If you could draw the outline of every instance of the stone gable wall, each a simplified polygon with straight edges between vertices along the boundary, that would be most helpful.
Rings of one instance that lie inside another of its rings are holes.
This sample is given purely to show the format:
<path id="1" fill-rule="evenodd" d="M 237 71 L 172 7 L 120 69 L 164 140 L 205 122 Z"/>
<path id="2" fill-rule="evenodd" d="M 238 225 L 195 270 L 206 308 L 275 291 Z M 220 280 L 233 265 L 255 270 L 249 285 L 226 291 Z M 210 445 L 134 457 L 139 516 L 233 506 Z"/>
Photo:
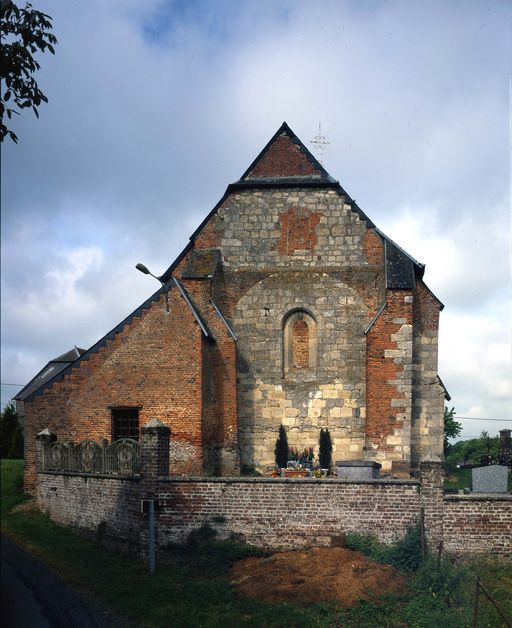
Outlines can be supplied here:
<path id="1" fill-rule="evenodd" d="M 238 399 L 239 434 L 242 464 L 266 470 L 274 464 L 274 448 L 280 423 L 287 427 L 290 446 L 318 448 L 320 427 L 329 427 L 333 438 L 333 460 L 362 458 L 365 439 L 364 428 L 366 405 L 365 329 L 381 304 L 385 290 L 382 240 L 373 232 L 368 236 L 367 226 L 338 193 L 332 190 L 296 189 L 245 191 L 231 194 L 221 207 L 209 230 L 208 243 L 212 245 L 211 230 L 218 234 L 217 244 L 223 252 L 222 285 L 228 287 L 224 298 L 220 297 L 223 309 L 231 319 L 237 335 Z M 284 354 L 286 350 L 283 327 L 287 315 L 295 310 L 303 311 L 314 318 L 316 342 L 310 368 L 287 370 Z"/>
<path id="2" fill-rule="evenodd" d="M 255 190 L 232 193 L 219 209 L 218 214 L 214 219 L 215 228 L 219 234 L 219 245 L 222 249 L 226 267 L 234 269 L 302 269 L 306 267 L 325 268 L 368 264 L 363 246 L 367 226 L 335 190 L 298 188 L 278 190 Z M 289 227 L 291 223 L 294 227 L 291 233 Z M 304 248 L 297 248 L 302 241 Z"/>
<path id="3" fill-rule="evenodd" d="M 357 292 L 334 275 L 315 273 L 277 273 L 270 276 L 247 291 L 237 305 L 233 321 L 238 337 L 238 400 L 240 441 L 242 464 L 266 468 L 274 466 L 274 448 L 280 424 L 286 427 L 290 446 L 313 447 L 318 455 L 319 433 L 322 427 L 329 427 L 333 442 L 333 459 L 346 459 L 361 458 L 364 441 L 365 401 L 365 341 L 364 332 L 367 322 L 367 310 Z M 287 314 L 297 307 L 310 313 L 316 322 L 316 364 L 310 368 L 284 370 L 284 320 Z"/>

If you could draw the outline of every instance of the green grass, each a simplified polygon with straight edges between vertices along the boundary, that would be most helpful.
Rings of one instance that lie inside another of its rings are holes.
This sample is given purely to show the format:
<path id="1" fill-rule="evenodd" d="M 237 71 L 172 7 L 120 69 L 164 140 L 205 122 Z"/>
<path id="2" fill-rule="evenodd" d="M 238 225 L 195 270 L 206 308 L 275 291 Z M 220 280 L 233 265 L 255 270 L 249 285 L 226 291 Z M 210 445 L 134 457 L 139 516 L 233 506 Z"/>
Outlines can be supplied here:
<path id="1" fill-rule="evenodd" d="M 460 490 L 467 488 L 471 489 L 472 483 L 472 476 L 471 469 L 455 469 L 453 470 L 447 470 L 446 474 L 447 476 L 444 483 L 444 488 L 454 488 Z"/>
<path id="2" fill-rule="evenodd" d="M 447 466 L 446 477 L 444 484 L 444 488 L 454 488 L 460 490 L 467 488 L 471 489 L 472 485 L 472 469 L 459 469 Z M 512 472 L 509 472 L 508 477 L 508 485 L 507 490 L 512 493 Z"/>
<path id="3" fill-rule="evenodd" d="M 204 531 L 196 535 L 188 546 L 168 548 L 165 562 L 160 561 L 155 576 L 151 577 L 145 563 L 107 550 L 65 528 L 58 526 L 40 513 L 24 510 L 10 511 L 28 498 L 21 492 L 22 461 L 2 460 L 2 488 L 1 517 L 2 531 L 37 555 L 63 576 L 73 586 L 96 593 L 121 613 L 131 618 L 141 627 L 211 627 L 240 626 L 301 627 L 379 627 L 438 628 L 441 623 L 446 628 L 470 625 L 474 577 L 467 568 L 434 563 L 408 573 L 412 594 L 399 598 L 382 598 L 360 603 L 348 611 L 333 604 L 266 604 L 239 597 L 229 583 L 228 570 L 233 561 L 254 552 L 251 548 L 235 543 L 217 542 Z M 491 590 L 503 607 L 512 615 L 512 565 L 506 564 L 474 563 L 471 568 Z M 480 626 L 497 627 L 503 626 L 490 606 L 482 597 Z M 415 543 L 406 543 L 401 551 L 410 552 Z"/>

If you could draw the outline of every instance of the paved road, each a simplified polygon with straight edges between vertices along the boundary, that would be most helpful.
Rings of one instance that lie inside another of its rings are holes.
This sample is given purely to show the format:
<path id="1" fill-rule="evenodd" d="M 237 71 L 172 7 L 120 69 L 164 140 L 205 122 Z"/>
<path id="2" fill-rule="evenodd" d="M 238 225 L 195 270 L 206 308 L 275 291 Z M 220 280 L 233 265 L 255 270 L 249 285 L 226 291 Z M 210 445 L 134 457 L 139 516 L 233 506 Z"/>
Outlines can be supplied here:
<path id="1" fill-rule="evenodd" d="M 2 535 L 1 540 L 1 590 L 0 623 L 3 628 L 131 628 L 135 625 L 117 615 L 104 604 L 91 596 L 74 591 L 58 576 L 43 563 Z"/>

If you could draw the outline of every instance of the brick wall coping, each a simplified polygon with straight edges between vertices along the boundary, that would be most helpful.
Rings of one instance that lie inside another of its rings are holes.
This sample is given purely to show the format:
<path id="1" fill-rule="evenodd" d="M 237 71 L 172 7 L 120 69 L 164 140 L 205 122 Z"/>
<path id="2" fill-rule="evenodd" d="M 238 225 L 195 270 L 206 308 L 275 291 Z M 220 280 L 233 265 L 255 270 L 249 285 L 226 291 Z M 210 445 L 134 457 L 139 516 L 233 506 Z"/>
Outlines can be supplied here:
<path id="1" fill-rule="evenodd" d="M 86 473 L 58 471 L 47 471 L 43 472 L 38 472 L 37 475 L 42 476 L 48 475 L 53 476 L 81 477 L 100 479 L 119 480 L 132 481 L 140 482 L 141 476 L 139 475 L 127 476 L 120 475 L 108 474 Z"/>
<path id="2" fill-rule="evenodd" d="M 512 501 L 512 494 L 508 493 L 479 493 L 477 494 L 449 494 L 444 496 L 444 501 Z"/>
<path id="3" fill-rule="evenodd" d="M 318 485 L 322 486 L 335 484 L 338 485 L 377 485 L 420 486 L 420 481 L 413 479 L 363 479 L 359 480 L 347 479 L 288 478 L 252 477 L 204 477 L 206 476 L 170 477 L 166 476 L 157 478 L 160 482 L 179 483 L 209 483 L 232 484 L 299 484 L 314 486 Z"/>

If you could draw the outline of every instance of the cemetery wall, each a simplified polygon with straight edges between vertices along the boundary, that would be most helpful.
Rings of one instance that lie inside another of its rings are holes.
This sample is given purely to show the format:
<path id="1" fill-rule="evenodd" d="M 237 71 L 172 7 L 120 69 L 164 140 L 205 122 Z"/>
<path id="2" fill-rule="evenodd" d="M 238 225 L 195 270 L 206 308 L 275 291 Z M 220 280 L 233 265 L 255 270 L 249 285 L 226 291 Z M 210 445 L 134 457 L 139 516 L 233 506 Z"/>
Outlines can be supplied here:
<path id="1" fill-rule="evenodd" d="M 217 530 L 219 538 L 228 537 L 233 533 L 248 543 L 269 548 L 297 548 L 307 546 L 341 544 L 344 533 L 355 532 L 376 536 L 382 542 L 391 543 L 404 535 L 408 528 L 416 523 L 419 515 L 419 482 L 412 480 L 376 480 L 360 481 L 269 478 L 188 478 L 178 479 L 168 478 L 159 482 L 160 513 L 159 518 L 159 544 L 184 541 L 192 530 L 206 524 Z"/>
<path id="2" fill-rule="evenodd" d="M 461 555 L 512 556 L 512 495 L 508 494 L 484 495 L 448 495 L 444 496 L 443 513 L 443 547 L 446 552 Z"/>
<path id="3" fill-rule="evenodd" d="M 140 482 L 138 477 L 108 476 L 47 472 L 38 474 L 35 495 L 38 507 L 57 523 L 74 528 L 86 533 L 128 545 L 134 544 L 138 545 L 140 522 Z"/>
<path id="4" fill-rule="evenodd" d="M 161 422 L 153 421 L 142 429 L 140 445 L 140 474 L 131 476 L 39 471 L 36 484 L 36 502 L 55 522 L 136 546 L 144 553 L 148 539 L 148 517 L 141 513 L 141 499 L 158 499 L 159 507 L 156 521 L 158 546 L 186 541 L 190 532 L 206 524 L 215 529 L 219 538 L 237 537 L 250 544 L 273 549 L 342 544 L 344 535 L 352 532 L 371 535 L 388 545 L 404 536 L 408 528 L 417 523 L 422 512 L 427 544 L 433 553 L 439 550 L 458 555 L 478 554 L 512 556 L 512 494 L 443 495 L 443 464 L 439 461 L 424 461 L 421 466 L 421 480 L 376 479 L 372 480 L 224 477 L 168 477 L 170 429 Z M 41 433 L 39 437 L 49 439 L 49 434 Z"/>

